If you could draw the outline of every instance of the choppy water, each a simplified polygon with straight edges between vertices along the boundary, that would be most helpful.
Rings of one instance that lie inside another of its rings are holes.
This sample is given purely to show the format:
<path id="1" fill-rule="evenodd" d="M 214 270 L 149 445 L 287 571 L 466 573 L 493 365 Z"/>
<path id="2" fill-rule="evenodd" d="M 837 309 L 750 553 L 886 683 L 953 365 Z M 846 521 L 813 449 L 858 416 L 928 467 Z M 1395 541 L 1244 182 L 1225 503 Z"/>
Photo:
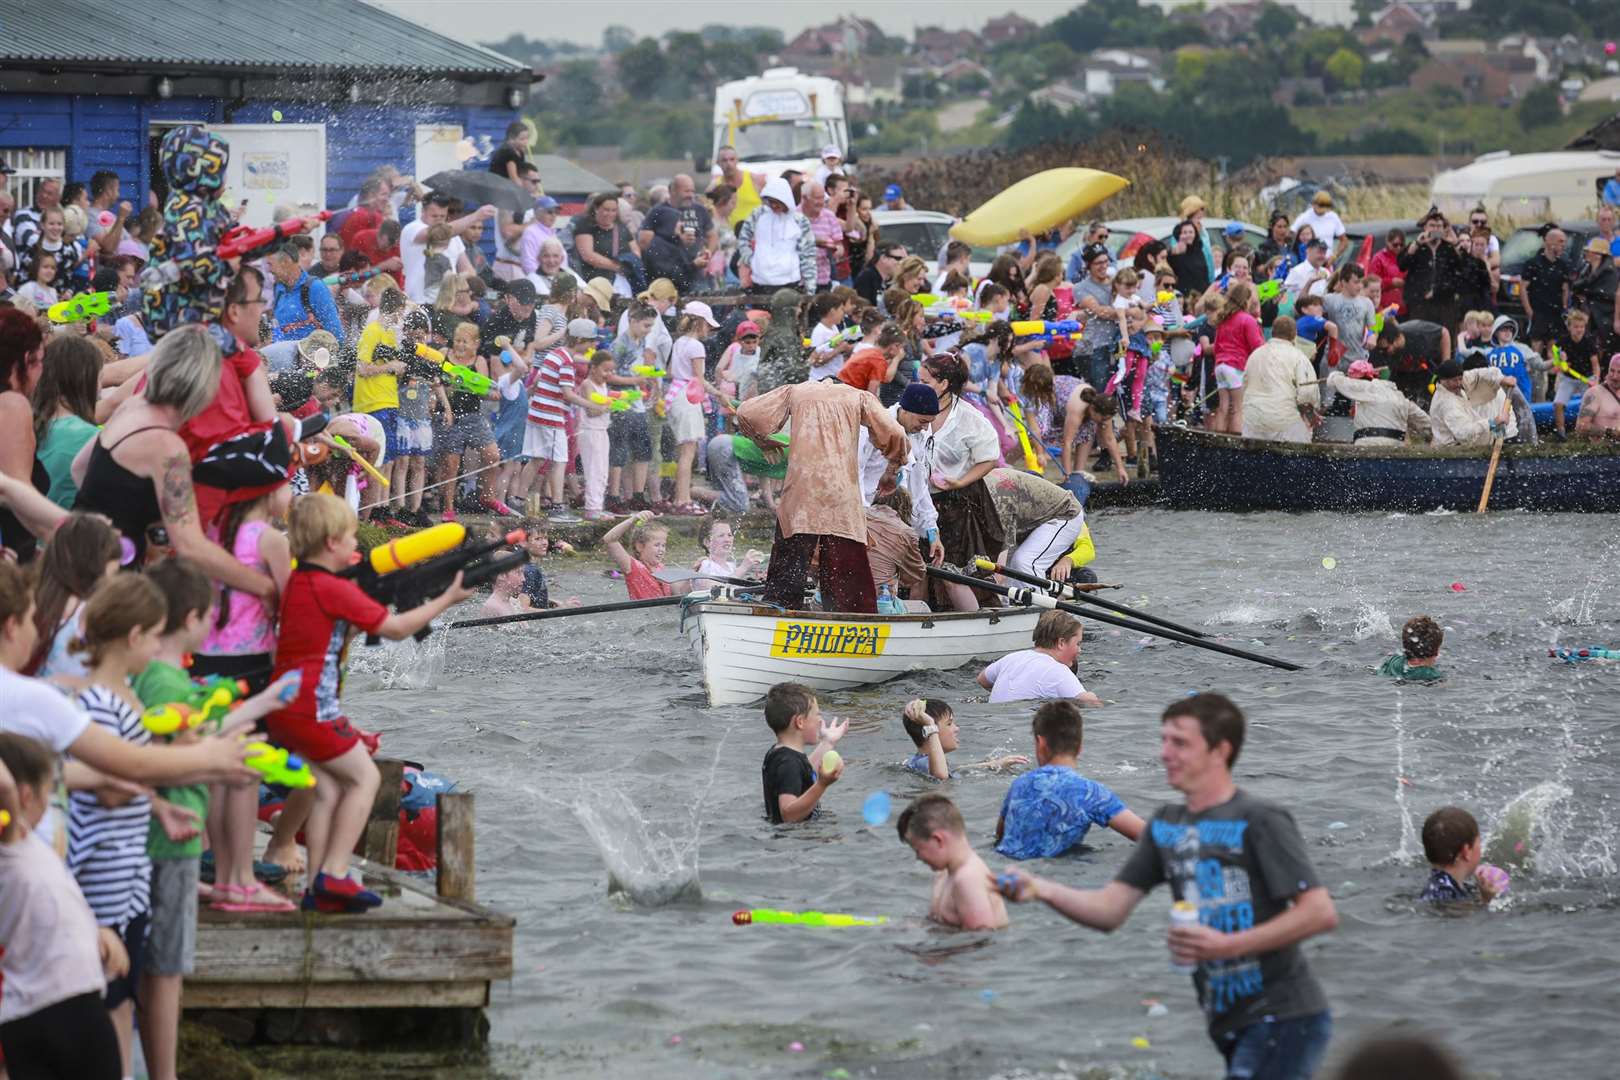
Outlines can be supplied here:
<path id="1" fill-rule="evenodd" d="M 992 935 L 944 931 L 923 921 L 930 878 L 888 826 L 867 826 L 860 805 L 873 790 L 890 790 L 897 804 L 936 786 L 899 768 L 910 747 L 898 720 L 905 699 L 925 694 L 955 701 L 964 736 L 955 761 L 1030 750 L 1027 707 L 985 705 L 971 669 L 915 675 L 877 689 L 823 696 L 823 713 L 852 718 L 845 774 L 812 824 L 775 830 L 762 820 L 759 761 L 772 740 L 756 707 L 707 708 L 673 610 L 437 634 L 424 646 L 361 655 L 352 685 L 351 714 L 385 734 L 387 751 L 426 762 L 478 792 L 479 900 L 517 915 L 516 977 L 494 991 L 492 1074 L 559 1077 L 883 1076 L 1212 1076 L 1217 1066 L 1189 980 L 1166 971 L 1167 898 L 1155 894 L 1111 937 L 1071 925 L 1044 907 L 1014 907 L 1012 928 Z M 1098 626 L 1084 645 L 1082 679 L 1111 704 L 1087 713 L 1082 767 L 1145 815 L 1173 796 L 1157 763 L 1157 716 L 1170 699 L 1198 689 L 1230 693 L 1251 718 L 1238 783 L 1291 807 L 1341 913 L 1339 931 L 1306 947 L 1335 1011 L 1334 1062 L 1362 1034 L 1397 1027 L 1440 1034 L 1480 1077 L 1610 1076 L 1620 996 L 1620 825 L 1616 802 L 1620 665 L 1566 666 L 1545 656 L 1549 646 L 1619 643 L 1620 545 L 1612 518 L 1569 516 L 1219 516 L 1137 510 L 1096 519 L 1102 576 L 1126 586 L 1112 596 L 1307 665 L 1291 674 Z M 1471 808 L 1506 859 L 1521 839 L 1511 897 L 1500 909 L 1456 919 L 1417 910 L 1411 902 L 1425 875 L 1417 830 L 1428 811 L 1450 802 Z M 1422 611 L 1446 626 L 1443 686 L 1399 686 L 1371 675 L 1404 618 Z M 762 906 L 891 915 L 888 928 L 838 931 L 731 926 L 733 909 Z M 985 857 L 1008 776 L 973 771 L 948 785 Z M 1105 883 L 1127 853 L 1120 837 L 1093 831 L 1088 852 L 1036 865 L 1037 872 L 1082 886 Z M 624 588 L 587 559 L 549 560 L 554 593 L 614 600 Z"/>

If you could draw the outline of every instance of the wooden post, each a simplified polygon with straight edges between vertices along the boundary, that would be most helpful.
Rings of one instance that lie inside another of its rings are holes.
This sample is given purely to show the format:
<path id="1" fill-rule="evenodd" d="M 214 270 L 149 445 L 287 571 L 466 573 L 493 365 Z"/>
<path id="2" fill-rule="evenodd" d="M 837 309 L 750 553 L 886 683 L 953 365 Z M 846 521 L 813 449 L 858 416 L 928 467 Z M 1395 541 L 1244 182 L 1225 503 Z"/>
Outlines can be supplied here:
<path id="1" fill-rule="evenodd" d="M 474 794 L 470 793 L 440 793 L 437 797 L 437 892 L 440 897 L 469 902 L 475 902 Z"/>
<path id="2" fill-rule="evenodd" d="M 379 788 L 361 842 L 360 854 L 368 861 L 386 870 L 394 869 L 397 855 L 403 762 L 397 759 L 375 758 L 375 763 L 381 775 Z"/>

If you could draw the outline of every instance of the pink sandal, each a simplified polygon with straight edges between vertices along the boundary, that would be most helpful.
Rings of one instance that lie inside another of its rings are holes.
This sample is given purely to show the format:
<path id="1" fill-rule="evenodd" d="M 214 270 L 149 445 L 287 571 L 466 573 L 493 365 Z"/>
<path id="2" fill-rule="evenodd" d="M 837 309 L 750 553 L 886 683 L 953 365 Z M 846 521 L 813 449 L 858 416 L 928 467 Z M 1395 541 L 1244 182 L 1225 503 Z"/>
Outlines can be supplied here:
<path id="1" fill-rule="evenodd" d="M 298 905 L 261 883 L 256 882 L 253 886 L 215 885 L 215 898 L 209 906 L 214 910 L 233 913 L 275 913 L 296 911 Z"/>

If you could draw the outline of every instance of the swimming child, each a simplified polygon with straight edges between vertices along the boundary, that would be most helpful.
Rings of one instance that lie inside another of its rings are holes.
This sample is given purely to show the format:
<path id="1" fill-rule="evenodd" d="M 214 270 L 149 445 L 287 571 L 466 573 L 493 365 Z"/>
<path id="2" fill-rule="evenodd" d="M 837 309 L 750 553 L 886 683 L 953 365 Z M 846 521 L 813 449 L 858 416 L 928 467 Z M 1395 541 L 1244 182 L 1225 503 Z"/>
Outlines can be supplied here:
<path id="1" fill-rule="evenodd" d="M 722 517 L 712 517 L 705 521 L 699 539 L 708 554 L 693 567 L 699 574 L 726 577 L 757 579 L 764 557 L 758 550 L 749 550 L 741 560 L 734 559 L 734 534 L 732 524 Z M 691 587 L 698 590 L 710 588 L 715 583 L 705 576 L 692 580 Z"/>
<path id="2" fill-rule="evenodd" d="M 543 519 L 530 518 L 523 521 L 522 526 L 525 532 L 524 546 L 530 557 L 528 562 L 522 566 L 522 591 L 532 609 L 541 609 L 582 606 L 579 596 L 571 596 L 560 602 L 551 601 L 549 594 L 549 588 L 544 571 L 538 564 L 552 546 L 547 533 L 547 522 Z M 560 554 L 573 554 L 573 548 L 564 542 L 558 541 L 557 547 Z"/>
<path id="3" fill-rule="evenodd" d="M 1137 840 L 1145 824 L 1109 787 L 1085 777 L 1077 770 L 1083 733 L 1081 709 L 1071 700 L 1048 701 L 1036 709 L 1032 722 L 1037 768 L 1016 778 L 1005 797 L 996 829 L 997 852 L 1014 859 L 1054 857 L 1081 845 L 1092 825 L 1107 826 L 1131 841 Z"/>
<path id="4" fill-rule="evenodd" d="M 902 718 L 904 728 L 918 750 L 905 762 L 908 769 L 942 781 L 956 775 L 949 767 L 945 756 L 959 747 L 959 728 L 950 705 L 939 699 L 912 699 L 905 707 Z M 1028 764 L 1028 757 L 1015 754 L 995 757 L 963 768 L 981 766 L 997 769 L 1016 764 Z"/>
<path id="5" fill-rule="evenodd" d="M 1431 868 L 1428 880 L 1418 900 L 1429 903 L 1461 901 L 1487 903 L 1497 895 L 1493 875 L 1476 873 L 1481 868 L 1482 840 L 1476 819 L 1465 809 L 1449 805 L 1431 813 L 1424 823 L 1421 835 L 1425 856 Z"/>
<path id="6" fill-rule="evenodd" d="M 927 794 L 912 802 L 899 816 L 896 829 L 901 840 L 912 848 L 917 859 L 935 871 L 929 916 L 940 923 L 968 930 L 1000 929 L 1009 924 L 1004 899 L 990 888 L 991 875 L 987 867 L 968 842 L 964 820 L 954 803 L 942 794 Z"/>
<path id="7" fill-rule="evenodd" d="M 654 577 L 654 572 L 663 568 L 668 536 L 668 529 L 660 523 L 640 528 L 656 516 L 649 510 L 642 510 L 613 526 L 602 538 L 604 546 L 624 576 L 630 600 L 671 596 L 670 586 Z M 635 532 L 628 552 L 620 540 L 633 528 Z"/>
<path id="8" fill-rule="evenodd" d="M 818 771 L 824 757 L 846 733 L 849 722 L 823 724 L 814 690 L 791 682 L 775 684 L 767 693 L 764 708 L 765 720 L 776 737 L 775 743 L 765 756 L 762 766 L 764 800 L 767 818 L 773 824 L 796 823 L 813 816 L 826 789 L 841 777 L 844 766 L 841 760 L 830 770 Z"/>
<path id="9" fill-rule="evenodd" d="M 1378 674 L 1407 681 L 1428 682 L 1443 680 L 1446 676 L 1435 667 L 1444 637 L 1442 628 L 1431 617 L 1420 615 L 1408 620 L 1403 627 L 1401 639 L 1403 652 L 1389 656 L 1378 669 Z"/>
<path id="10" fill-rule="evenodd" d="M 480 607 L 479 615 L 485 617 L 502 617 L 530 610 L 535 607 L 523 588 L 523 567 L 514 567 L 496 578 L 493 583 L 491 594 Z"/>

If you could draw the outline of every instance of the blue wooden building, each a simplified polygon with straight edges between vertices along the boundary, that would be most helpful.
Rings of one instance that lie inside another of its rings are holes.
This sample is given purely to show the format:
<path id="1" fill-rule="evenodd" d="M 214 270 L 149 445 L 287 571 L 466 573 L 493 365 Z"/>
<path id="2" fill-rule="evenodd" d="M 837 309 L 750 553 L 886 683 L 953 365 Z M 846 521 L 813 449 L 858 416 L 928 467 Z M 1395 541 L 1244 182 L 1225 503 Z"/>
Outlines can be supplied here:
<path id="1" fill-rule="evenodd" d="M 14 0 L 0 16 L 0 159 L 17 170 L 9 185 L 20 206 L 29 205 L 35 183 L 47 176 L 87 182 L 98 169 L 119 174 L 124 198 L 139 206 L 154 182 L 156 148 L 168 127 L 185 122 L 204 122 L 232 142 L 228 193 L 250 204 L 245 220 L 263 224 L 280 204 L 346 205 L 368 173 L 387 163 L 421 179 L 498 145 L 540 78 L 529 67 L 491 51 L 454 41 L 357 0 Z"/>

